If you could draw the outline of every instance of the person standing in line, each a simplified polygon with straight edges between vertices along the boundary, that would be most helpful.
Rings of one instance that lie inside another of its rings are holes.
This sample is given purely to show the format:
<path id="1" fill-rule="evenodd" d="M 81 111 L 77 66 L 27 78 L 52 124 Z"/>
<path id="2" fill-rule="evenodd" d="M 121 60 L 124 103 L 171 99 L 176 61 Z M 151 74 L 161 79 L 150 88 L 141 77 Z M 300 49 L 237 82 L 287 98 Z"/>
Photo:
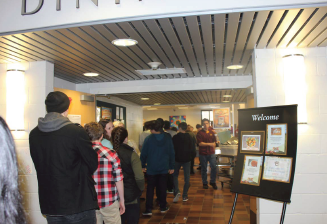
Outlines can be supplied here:
<path id="1" fill-rule="evenodd" d="M 121 215 L 125 213 L 124 193 L 123 176 L 121 167 L 120 160 L 116 152 L 112 149 L 107 148 L 102 145 L 101 141 L 103 137 L 103 129 L 101 125 L 95 122 L 90 122 L 84 127 L 90 139 L 91 139 L 94 151 L 98 154 L 98 169 L 94 172 L 93 176 L 98 199 L 98 203 L 100 210 L 97 210 L 96 213 L 97 224 L 103 224 L 103 222 L 106 224 L 121 224 Z"/>
<path id="2" fill-rule="evenodd" d="M 151 134 L 150 130 L 151 122 L 152 121 L 148 121 L 144 123 L 144 128 L 145 130 L 140 134 L 139 141 L 139 146 L 141 152 L 142 148 L 145 138 Z"/>
<path id="3" fill-rule="evenodd" d="M 175 153 L 175 167 L 173 177 L 174 175 L 174 187 L 175 185 L 174 194 L 175 198 L 174 196 L 173 202 L 176 203 L 178 202 L 180 195 L 179 187 L 178 182 L 178 177 L 180 168 L 183 167 L 184 173 L 184 184 L 183 193 L 182 197 L 184 202 L 188 201 L 188 190 L 190 186 L 190 176 L 191 160 L 195 151 L 195 146 L 194 141 L 191 136 L 187 133 L 186 134 L 187 127 L 187 123 L 183 122 L 178 125 L 179 129 L 177 130 L 179 131 L 173 138 L 173 142 Z"/>
<path id="4" fill-rule="evenodd" d="M 94 186 L 94 181 L 91 176 L 96 170 L 98 166 L 97 155 L 92 148 L 92 144 L 87 134 L 84 129 L 75 125 L 67 118 L 70 101 L 66 94 L 58 91 L 48 93 L 45 102 L 47 113 L 44 118 L 38 118 L 38 126 L 31 131 L 29 137 L 30 153 L 37 173 L 39 200 L 41 213 L 45 215 L 48 223 L 53 224 L 61 223 L 66 224 L 70 223 L 79 224 L 96 224 L 96 219 L 95 209 L 98 209 L 97 195 Z"/>
<path id="5" fill-rule="evenodd" d="M 173 130 L 171 130 L 170 126 L 170 122 L 166 120 L 165 122 L 164 120 L 164 131 L 170 134 L 171 136 L 172 137 L 177 134 L 177 132 Z"/>
<path id="6" fill-rule="evenodd" d="M 142 171 L 141 161 L 138 155 L 133 150 L 133 148 L 127 145 L 128 139 L 128 134 L 127 130 L 123 127 L 116 127 L 112 132 L 112 138 L 114 149 L 117 152 L 120 159 L 124 178 L 123 182 L 124 182 L 125 211 L 125 213 L 121 216 L 122 224 L 128 223 L 129 224 L 137 224 L 139 220 L 140 208 L 140 196 L 144 189 L 144 175 Z"/>
<path id="7" fill-rule="evenodd" d="M 26 224 L 26 217 L 23 208 L 21 195 L 19 190 L 17 161 L 15 145 L 14 141 L 9 128 L 6 123 L 4 119 L 0 115 L 0 193 L 0 223 L 7 224 Z"/>
<path id="8" fill-rule="evenodd" d="M 166 133 L 162 133 L 162 123 L 157 121 L 153 121 L 151 129 L 152 134 L 145 139 L 142 150 L 141 155 L 141 159 L 143 171 L 147 173 L 147 182 L 146 205 L 146 209 L 143 215 L 152 215 L 154 188 L 157 187 L 157 196 L 159 200 L 161 213 L 166 213 L 169 209 L 166 202 L 167 180 L 168 173 L 172 175 L 174 171 L 175 155 L 172 140 L 170 136 Z"/>
<path id="9" fill-rule="evenodd" d="M 102 127 L 104 131 L 103 134 L 103 138 L 101 142 L 102 145 L 110 149 L 113 149 L 113 146 L 110 140 L 111 138 L 111 133 L 113 129 L 114 128 L 113 123 L 110 119 L 100 119 L 99 123 Z"/>
<path id="10" fill-rule="evenodd" d="M 199 145 L 199 156 L 201 167 L 201 171 L 203 186 L 204 189 L 208 189 L 207 174 L 207 163 L 209 162 L 211 170 L 210 179 L 210 185 L 215 189 L 217 189 L 216 180 L 216 158 L 215 153 L 216 141 L 215 134 L 212 130 L 208 129 L 210 124 L 208 119 L 202 119 L 203 129 L 198 132 L 196 138 L 197 136 L 197 141 Z"/>
<path id="11" fill-rule="evenodd" d="M 193 127 L 191 125 L 187 125 L 187 128 L 186 133 L 187 133 L 191 136 L 192 142 L 193 147 L 194 145 L 194 150 L 192 151 L 192 155 L 190 167 L 190 174 L 195 174 L 194 169 L 194 160 L 196 156 L 196 136 L 194 132 L 193 131 Z"/>

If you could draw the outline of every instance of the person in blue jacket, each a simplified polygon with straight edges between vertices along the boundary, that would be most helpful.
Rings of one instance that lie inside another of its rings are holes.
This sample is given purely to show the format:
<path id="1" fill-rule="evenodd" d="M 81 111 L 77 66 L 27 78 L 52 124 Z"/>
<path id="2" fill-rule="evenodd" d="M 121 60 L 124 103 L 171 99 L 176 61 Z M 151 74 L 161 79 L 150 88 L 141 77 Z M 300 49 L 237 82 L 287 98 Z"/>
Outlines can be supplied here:
<path id="1" fill-rule="evenodd" d="M 140 157 L 142 165 L 143 171 L 147 173 L 147 181 L 146 204 L 146 209 L 143 215 L 152 215 L 154 188 L 157 187 L 157 194 L 160 205 L 161 214 L 167 212 L 169 209 L 166 202 L 167 180 L 168 173 L 171 174 L 174 172 L 175 154 L 172 140 L 170 136 L 162 132 L 162 125 L 157 121 L 152 121 L 151 128 L 151 134 L 145 139 Z"/>

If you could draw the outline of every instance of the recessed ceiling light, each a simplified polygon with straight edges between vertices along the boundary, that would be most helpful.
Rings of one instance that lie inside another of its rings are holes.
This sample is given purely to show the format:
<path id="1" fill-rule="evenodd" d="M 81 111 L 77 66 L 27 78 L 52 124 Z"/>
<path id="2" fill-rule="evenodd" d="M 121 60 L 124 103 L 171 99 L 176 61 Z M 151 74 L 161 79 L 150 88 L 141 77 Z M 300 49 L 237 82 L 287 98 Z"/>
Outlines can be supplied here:
<path id="1" fill-rule="evenodd" d="M 127 47 L 130 46 L 136 45 L 138 42 L 136 40 L 130 39 L 115 39 L 117 40 L 113 40 L 112 43 L 113 44 L 117 46 Z"/>
<path id="2" fill-rule="evenodd" d="M 243 65 L 231 65 L 227 66 L 227 69 L 239 69 L 243 68 Z"/>
<path id="3" fill-rule="evenodd" d="M 223 97 L 232 97 L 232 95 L 223 95 Z"/>
<path id="4" fill-rule="evenodd" d="M 149 108 L 146 110 L 158 110 L 158 108 Z"/>
<path id="5" fill-rule="evenodd" d="M 148 108 L 152 106 L 150 106 L 143 106 L 143 108 Z"/>
<path id="6" fill-rule="evenodd" d="M 149 100 L 149 98 L 141 98 L 141 100 Z"/>
<path id="7" fill-rule="evenodd" d="M 93 76 L 97 76 L 100 74 L 96 73 L 84 73 L 84 76 L 95 77 Z"/>
<path id="8" fill-rule="evenodd" d="M 178 107 L 178 109 L 188 109 L 188 107 Z"/>
<path id="9" fill-rule="evenodd" d="M 221 101 L 224 103 L 231 102 L 229 101 Z"/>
<path id="10" fill-rule="evenodd" d="M 154 105 L 161 105 L 161 103 L 154 103 Z"/>

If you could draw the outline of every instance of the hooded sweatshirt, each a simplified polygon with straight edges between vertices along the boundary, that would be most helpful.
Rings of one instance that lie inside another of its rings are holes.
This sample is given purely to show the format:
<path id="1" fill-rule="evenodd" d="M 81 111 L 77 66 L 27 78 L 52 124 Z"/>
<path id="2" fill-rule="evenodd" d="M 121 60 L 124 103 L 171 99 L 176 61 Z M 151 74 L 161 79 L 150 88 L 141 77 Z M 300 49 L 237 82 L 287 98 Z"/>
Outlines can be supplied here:
<path id="1" fill-rule="evenodd" d="M 142 163 L 142 168 L 147 168 L 147 175 L 167 174 L 169 169 L 174 170 L 175 160 L 175 154 L 171 137 L 165 133 L 159 134 L 152 134 L 148 136 L 145 140 L 143 145 L 140 159 Z"/>
<path id="2" fill-rule="evenodd" d="M 97 197 L 92 176 L 98 165 L 97 153 L 93 150 L 91 141 L 84 129 L 75 125 L 69 121 L 69 119 L 56 112 L 47 113 L 44 118 L 39 118 L 37 127 L 32 130 L 29 137 L 30 152 L 36 171 L 38 181 L 39 201 L 42 214 L 51 215 L 67 215 L 79 213 L 84 211 L 98 208 Z"/>

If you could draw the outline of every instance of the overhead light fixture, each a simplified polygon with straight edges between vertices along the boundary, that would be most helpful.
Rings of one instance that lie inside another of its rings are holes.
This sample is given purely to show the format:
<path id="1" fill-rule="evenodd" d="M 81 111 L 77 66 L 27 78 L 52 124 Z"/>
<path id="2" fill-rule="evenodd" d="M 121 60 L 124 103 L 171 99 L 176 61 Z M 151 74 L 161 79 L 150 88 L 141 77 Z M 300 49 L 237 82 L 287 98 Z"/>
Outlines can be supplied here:
<path id="1" fill-rule="evenodd" d="M 99 76 L 99 74 L 97 73 L 84 73 L 84 76 L 92 77 Z"/>
<path id="2" fill-rule="evenodd" d="M 306 96 L 307 92 L 306 80 L 305 75 L 305 69 L 304 56 L 301 54 L 292 54 L 283 56 L 284 80 L 285 104 L 298 104 L 298 124 L 307 124 Z M 294 80 L 296 80 L 296 84 L 294 84 Z"/>
<path id="3" fill-rule="evenodd" d="M 149 108 L 146 110 L 158 110 L 158 108 Z"/>
<path id="4" fill-rule="evenodd" d="M 141 98 L 141 100 L 149 100 L 149 98 Z"/>
<path id="5" fill-rule="evenodd" d="M 143 108 L 148 108 L 152 106 L 150 106 L 143 106 Z"/>
<path id="6" fill-rule="evenodd" d="M 239 69 L 243 68 L 243 65 L 231 65 L 227 66 L 227 69 Z"/>
<path id="7" fill-rule="evenodd" d="M 222 101 L 223 103 L 227 103 L 231 101 Z"/>
<path id="8" fill-rule="evenodd" d="M 232 97 L 232 95 L 223 95 L 223 97 Z"/>
<path id="9" fill-rule="evenodd" d="M 161 103 L 154 103 L 154 105 L 161 105 Z"/>
<path id="10" fill-rule="evenodd" d="M 117 39 L 112 41 L 111 43 L 117 46 L 125 47 L 132 46 L 138 44 L 138 42 L 137 41 L 133 39 L 128 38 L 126 39 Z"/>
<path id="11" fill-rule="evenodd" d="M 178 107 L 178 109 L 188 109 L 188 107 Z"/>
<path id="12" fill-rule="evenodd" d="M 25 87 L 25 71 L 20 64 L 8 64 L 7 68 L 6 81 L 6 121 L 11 131 L 24 131 L 24 122 L 25 124 L 24 116 L 25 98 L 26 100 Z"/>

